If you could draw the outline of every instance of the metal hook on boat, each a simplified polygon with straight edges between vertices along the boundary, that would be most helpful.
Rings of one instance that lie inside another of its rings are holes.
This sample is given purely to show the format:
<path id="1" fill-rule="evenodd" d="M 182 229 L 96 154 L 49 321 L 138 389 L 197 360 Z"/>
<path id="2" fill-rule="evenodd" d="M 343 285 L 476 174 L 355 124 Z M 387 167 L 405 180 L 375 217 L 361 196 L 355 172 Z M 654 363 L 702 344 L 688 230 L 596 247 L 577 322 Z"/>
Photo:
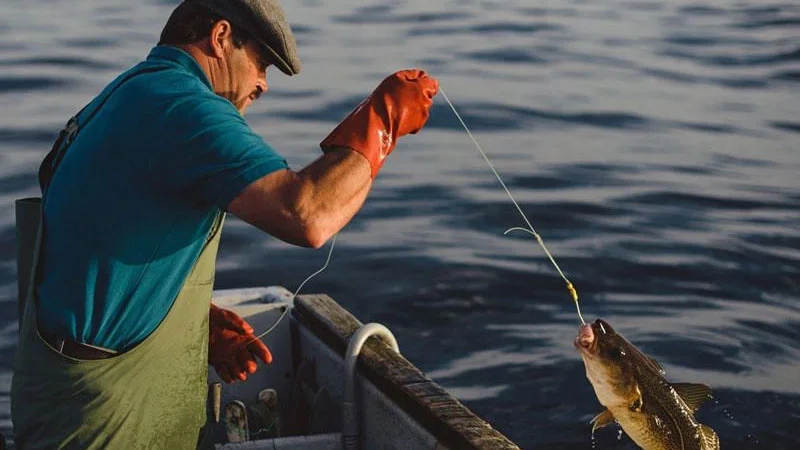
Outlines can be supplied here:
<path id="1" fill-rule="evenodd" d="M 359 447 L 360 435 L 358 427 L 358 418 L 355 403 L 355 376 L 357 359 L 363 346 L 370 337 L 377 336 L 385 338 L 393 350 L 399 354 L 399 347 L 395 338 L 389 329 L 383 325 L 376 323 L 370 323 L 362 326 L 350 338 L 344 360 L 346 380 L 345 395 L 343 406 L 343 430 L 342 439 L 345 450 L 357 450 Z"/>

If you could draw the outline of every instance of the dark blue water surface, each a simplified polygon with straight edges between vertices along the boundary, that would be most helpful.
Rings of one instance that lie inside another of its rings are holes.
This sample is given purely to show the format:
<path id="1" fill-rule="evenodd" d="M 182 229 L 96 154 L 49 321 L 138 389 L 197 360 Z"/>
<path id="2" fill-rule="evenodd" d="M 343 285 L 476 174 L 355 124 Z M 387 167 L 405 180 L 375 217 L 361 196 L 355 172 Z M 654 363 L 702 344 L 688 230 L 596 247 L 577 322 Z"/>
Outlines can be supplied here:
<path id="1" fill-rule="evenodd" d="M 585 317 L 602 317 L 664 365 L 670 380 L 706 382 L 715 389 L 715 399 L 700 410 L 699 419 L 719 432 L 724 449 L 800 449 L 800 13 L 795 1 L 750 0 L 336 1 L 284 1 L 297 35 L 305 71 L 294 79 L 270 71 L 270 92 L 251 108 L 248 121 L 298 169 L 318 157 L 317 142 L 386 75 L 398 69 L 420 66 L 435 74 L 581 296 Z M 340 233 L 329 270 L 307 284 L 306 292 L 327 292 L 366 322 L 382 322 L 395 332 L 404 355 L 524 449 L 631 449 L 634 445 L 614 427 L 599 431 L 593 443 L 588 422 L 600 409 L 572 343 L 579 321 L 563 282 L 530 235 L 502 233 L 524 222 L 440 95 L 425 131 L 403 140 L 378 178 L 363 211 Z M 72 1 L 4 0 L 0 15 L 0 345 L 0 430 L 9 434 L 10 359 L 16 342 L 16 280 L 13 199 L 37 194 L 35 171 L 61 124 L 117 74 L 146 56 L 175 2 Z M 290 247 L 233 218 L 224 232 L 216 286 L 224 288 L 280 284 L 292 289 L 323 263 L 327 252 Z"/>

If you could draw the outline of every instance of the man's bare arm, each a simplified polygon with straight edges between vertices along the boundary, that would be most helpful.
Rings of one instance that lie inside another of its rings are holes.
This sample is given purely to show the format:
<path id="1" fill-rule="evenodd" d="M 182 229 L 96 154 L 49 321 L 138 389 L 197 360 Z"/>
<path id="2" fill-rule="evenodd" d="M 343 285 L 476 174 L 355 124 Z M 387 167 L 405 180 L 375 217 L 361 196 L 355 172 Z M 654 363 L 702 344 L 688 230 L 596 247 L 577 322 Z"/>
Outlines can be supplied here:
<path id="1" fill-rule="evenodd" d="M 327 153 L 300 171 L 282 170 L 271 173 L 252 183 L 229 204 L 228 210 L 243 220 L 288 243 L 308 247 L 318 248 L 348 223 L 364 203 L 372 183 L 370 164 L 364 156 L 345 147 Z"/>

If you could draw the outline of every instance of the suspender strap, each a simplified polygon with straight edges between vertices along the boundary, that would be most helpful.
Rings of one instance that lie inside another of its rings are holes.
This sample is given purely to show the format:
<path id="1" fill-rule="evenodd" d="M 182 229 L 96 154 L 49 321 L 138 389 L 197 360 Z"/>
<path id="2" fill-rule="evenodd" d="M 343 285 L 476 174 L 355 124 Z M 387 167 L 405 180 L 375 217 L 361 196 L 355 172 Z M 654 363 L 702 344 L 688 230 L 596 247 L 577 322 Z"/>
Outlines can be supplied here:
<path id="1" fill-rule="evenodd" d="M 51 149 L 44 159 L 39 168 L 38 177 L 43 196 L 48 188 L 58 166 L 82 127 L 86 125 L 97 113 L 115 91 L 124 83 L 134 77 L 143 74 L 155 72 L 166 69 L 164 66 L 147 68 L 139 70 L 134 70 L 119 78 L 105 89 L 100 95 L 69 119 L 65 126 L 60 132 Z"/>

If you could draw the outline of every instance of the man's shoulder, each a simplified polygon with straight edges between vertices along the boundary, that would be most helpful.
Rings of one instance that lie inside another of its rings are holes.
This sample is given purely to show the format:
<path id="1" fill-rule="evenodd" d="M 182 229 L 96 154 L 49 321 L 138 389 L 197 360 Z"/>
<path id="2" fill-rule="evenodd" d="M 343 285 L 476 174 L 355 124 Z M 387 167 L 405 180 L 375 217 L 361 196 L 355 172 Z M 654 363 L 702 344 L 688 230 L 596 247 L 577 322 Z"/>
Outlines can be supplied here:
<path id="1" fill-rule="evenodd" d="M 140 93 L 146 93 L 148 97 L 173 97 L 196 98 L 200 100 L 214 100 L 215 95 L 202 80 L 198 79 L 195 75 L 173 65 L 168 64 L 143 62 L 123 73 L 120 77 L 129 77 L 128 90 Z"/>
<path id="2" fill-rule="evenodd" d="M 150 114 L 156 114 L 163 120 L 175 119 L 182 122 L 199 124 L 227 122 L 243 123 L 241 116 L 230 102 L 212 91 L 204 82 L 191 73 L 171 65 L 141 64 L 128 71 L 132 73 L 140 72 L 141 74 L 130 79 L 128 86 L 121 90 L 121 99 L 130 106 L 137 105 L 139 109 L 151 110 Z"/>

